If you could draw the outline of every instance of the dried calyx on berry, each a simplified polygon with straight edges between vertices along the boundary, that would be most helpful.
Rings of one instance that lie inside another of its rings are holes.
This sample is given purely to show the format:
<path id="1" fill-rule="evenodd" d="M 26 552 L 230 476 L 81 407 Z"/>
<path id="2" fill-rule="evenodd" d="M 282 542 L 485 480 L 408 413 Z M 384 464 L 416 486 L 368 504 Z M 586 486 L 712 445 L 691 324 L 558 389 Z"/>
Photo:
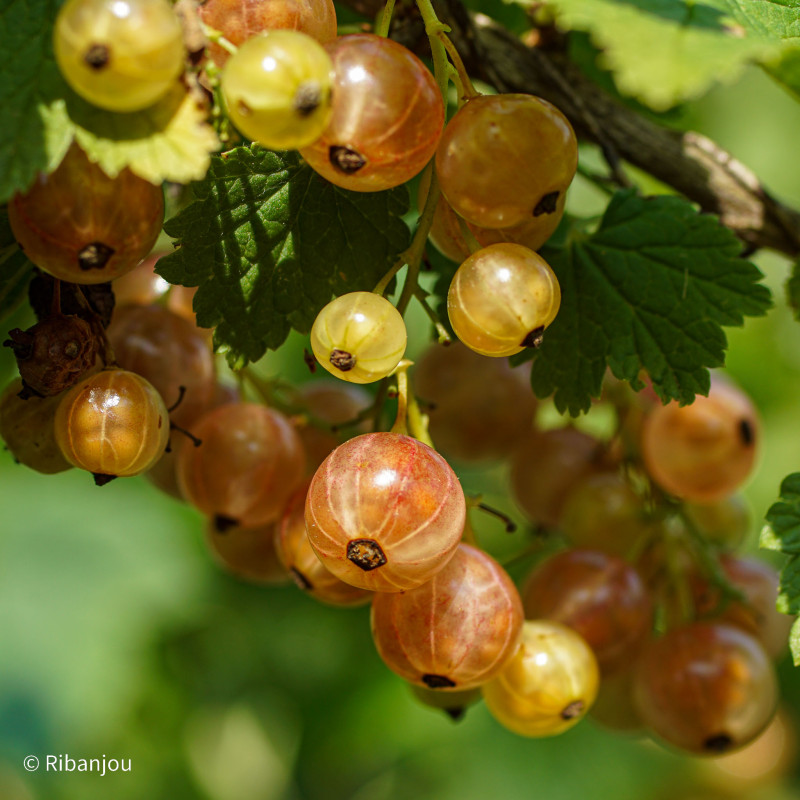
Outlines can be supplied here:
<path id="1" fill-rule="evenodd" d="M 14 351 L 23 385 L 21 397 L 56 395 L 75 384 L 82 375 L 94 365 L 98 354 L 98 340 L 88 322 L 75 315 L 53 314 L 26 330 L 17 328 L 9 331 L 9 339 L 2 343 Z"/>

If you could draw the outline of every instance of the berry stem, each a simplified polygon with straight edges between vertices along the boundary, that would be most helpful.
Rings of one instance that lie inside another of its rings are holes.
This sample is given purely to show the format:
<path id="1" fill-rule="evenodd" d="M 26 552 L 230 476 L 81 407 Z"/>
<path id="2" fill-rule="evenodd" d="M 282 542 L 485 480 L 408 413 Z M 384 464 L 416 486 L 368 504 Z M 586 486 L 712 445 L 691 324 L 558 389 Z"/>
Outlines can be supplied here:
<path id="1" fill-rule="evenodd" d="M 452 343 L 452 338 L 440 319 L 435 310 L 428 304 L 425 291 L 419 285 L 414 293 L 414 296 L 420 304 L 434 326 L 438 337 L 438 343 L 445 346 Z"/>
<path id="2" fill-rule="evenodd" d="M 395 0 L 387 0 L 387 1 L 381 13 L 379 20 L 374 29 L 374 33 L 379 36 L 386 37 L 388 36 L 395 4 Z"/>
<path id="3" fill-rule="evenodd" d="M 201 23 L 203 32 L 209 41 L 218 45 L 231 54 L 236 54 L 238 47 L 231 42 L 219 31 L 202 22 Z"/>
<path id="4" fill-rule="evenodd" d="M 461 100 L 464 101 L 479 96 L 480 93 L 475 89 L 459 53 L 457 49 L 450 39 L 446 35 L 442 29 L 436 33 L 437 38 L 441 41 L 455 69 L 458 76 L 461 90 Z"/>
<path id="5" fill-rule="evenodd" d="M 473 254 L 483 248 L 482 246 L 478 241 L 464 219 L 460 216 L 456 215 L 461 234 L 471 254 Z"/>
<path id="6" fill-rule="evenodd" d="M 395 421 L 391 429 L 392 433 L 408 435 L 407 416 L 409 388 L 407 370 L 412 362 L 402 359 L 395 371 L 395 375 L 397 383 L 397 413 Z"/>

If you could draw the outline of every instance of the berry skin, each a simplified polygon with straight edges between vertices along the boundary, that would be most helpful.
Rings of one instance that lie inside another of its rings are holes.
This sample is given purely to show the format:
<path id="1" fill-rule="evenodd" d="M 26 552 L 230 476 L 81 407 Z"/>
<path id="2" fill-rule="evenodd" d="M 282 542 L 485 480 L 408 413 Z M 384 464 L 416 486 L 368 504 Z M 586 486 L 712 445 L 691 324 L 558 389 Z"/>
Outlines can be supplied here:
<path id="1" fill-rule="evenodd" d="M 505 360 L 481 356 L 459 342 L 454 342 L 448 346 L 432 345 L 416 364 L 414 379 L 417 394 L 424 402 L 429 419 L 430 433 L 438 448 L 446 457 L 468 462 L 485 461 L 509 456 L 519 442 L 520 436 L 531 429 L 536 405 L 525 368 L 512 369 Z"/>
<path id="2" fill-rule="evenodd" d="M 436 152 L 436 167 L 442 192 L 455 212 L 474 225 L 489 228 L 507 228 L 528 223 L 533 219 L 557 214 L 564 195 L 574 176 L 578 162 L 577 139 L 566 117 L 547 101 L 526 94 L 502 94 L 493 96 L 480 96 L 471 100 L 460 109 L 446 127 Z"/>
<path id="3" fill-rule="evenodd" d="M 500 357 L 513 355 L 528 347 L 537 347 L 541 343 L 542 333 L 556 317 L 561 301 L 560 285 L 551 268 L 538 254 L 520 245 L 501 243 L 479 250 L 464 261 L 457 271 L 451 283 L 447 300 L 448 314 L 455 333 L 461 341 L 476 352 L 488 356 Z"/>
<path id="4" fill-rule="evenodd" d="M 238 578 L 252 583 L 272 585 L 288 583 L 289 577 L 278 557 L 274 541 L 275 531 L 274 523 L 248 528 L 235 526 L 221 530 L 215 525 L 214 520 L 209 519 L 205 528 L 206 543 L 214 559 L 224 570 Z"/>
<path id="5" fill-rule="evenodd" d="M 648 517 L 644 501 L 636 492 L 624 475 L 617 471 L 590 472 L 576 483 L 569 493 L 559 525 L 562 532 L 574 547 L 601 551 L 623 557 L 627 556 L 643 536 L 653 533 L 654 523 Z"/>
<path id="6" fill-rule="evenodd" d="M 653 408 L 644 419 L 641 435 L 641 451 L 647 472 L 662 488 L 680 498 L 695 503 L 714 503 L 734 493 L 749 477 L 754 467 L 760 435 L 760 422 L 752 402 L 741 390 L 714 375 L 708 397 L 697 396 L 691 405 L 680 406 L 675 402 Z"/>
<path id="7" fill-rule="evenodd" d="M 42 474 L 54 474 L 73 467 L 64 457 L 55 439 L 54 423 L 56 410 L 61 398 L 57 396 L 40 398 L 35 396 L 22 399 L 18 396 L 23 387 L 21 379 L 14 379 L 0 395 L 0 437 L 16 461 Z"/>
<path id="8" fill-rule="evenodd" d="M 760 644 L 750 635 L 729 625 L 697 622 L 670 631 L 650 644 L 638 662 L 634 690 L 637 707 L 644 723 L 661 738 L 680 749 L 694 754 L 714 756 L 740 748 L 752 741 L 768 724 L 776 709 L 778 687 L 774 668 Z"/>
<path id="9" fill-rule="evenodd" d="M 126 477 L 140 474 L 150 468 L 164 453 L 169 435 L 169 417 L 162 398 L 149 382 L 134 373 L 118 369 L 109 369 L 86 378 L 67 392 L 58 407 L 55 418 L 55 438 L 64 456 L 71 464 L 94 474 L 99 485 L 114 477 Z"/>
<path id="10" fill-rule="evenodd" d="M 368 431 L 368 420 L 356 426 L 347 426 L 340 433 L 334 432 L 335 426 L 352 422 L 360 413 L 370 406 L 372 399 L 368 392 L 360 386 L 340 381 L 331 381 L 326 379 L 309 382 L 300 388 L 298 399 L 307 418 L 296 425 L 298 433 L 303 443 L 307 457 L 307 473 L 310 477 L 325 459 L 348 435 Z"/>
<path id="11" fill-rule="evenodd" d="M 388 432 L 361 435 L 346 442 L 329 455 L 314 475 L 307 495 L 305 515 L 309 541 L 325 566 L 346 583 L 373 591 L 398 592 L 413 588 L 427 581 L 449 561 L 458 545 L 465 524 L 466 504 L 458 478 L 443 458 L 430 447 L 408 436 Z"/>
<path id="12" fill-rule="evenodd" d="M 508 661 L 497 677 L 483 686 L 482 691 L 488 709 L 499 722 L 510 730 L 523 736 L 538 737 L 556 735 L 574 726 L 588 711 L 597 695 L 599 680 L 597 662 L 591 650 L 579 634 L 559 623 L 540 620 L 526 620 L 523 625 L 521 645 L 514 656 Z"/>
<path id="13" fill-rule="evenodd" d="M 129 306 L 116 309 L 107 333 L 119 365 L 145 377 L 171 406 L 181 397 L 181 386 L 185 391 L 181 401 L 171 413 L 171 420 L 180 427 L 189 428 L 210 407 L 216 388 L 216 379 L 214 358 L 205 333 L 186 319 L 159 305 Z"/>
<path id="14" fill-rule="evenodd" d="M 198 8 L 199 16 L 209 27 L 218 31 L 230 42 L 238 47 L 254 36 L 265 31 L 280 29 L 301 31 L 323 45 L 336 38 L 337 32 L 336 12 L 332 0 L 208 0 Z M 218 67 L 223 67 L 231 55 L 218 44 L 210 43 L 208 47 L 209 54 Z"/>
<path id="15" fill-rule="evenodd" d="M 371 593 L 344 582 L 330 572 L 323 564 L 312 548 L 307 535 L 305 521 L 305 501 L 308 487 L 307 483 L 296 491 L 287 504 L 280 522 L 275 531 L 275 549 L 281 562 L 299 588 L 321 602 L 342 607 L 362 605 L 370 601 Z"/>
<path id="16" fill-rule="evenodd" d="M 30 260 L 38 267 L 56 278 L 78 284 L 92 284 L 106 282 L 131 270 L 150 252 L 160 232 L 164 213 L 163 190 L 125 169 L 114 179 L 108 177 L 97 164 L 92 164 L 80 148 L 74 143 L 58 168 L 50 175 L 40 176 L 26 193 L 14 195 L 8 207 L 9 221 L 14 236 Z"/>
<path id="17" fill-rule="evenodd" d="M 183 70 L 185 53 L 181 26 L 168 0 L 69 0 L 59 11 L 54 30 L 54 45 L 56 60 L 63 76 L 72 89 L 90 103 L 109 111 L 132 112 L 147 108 L 165 95 L 174 84 Z"/>
<path id="18" fill-rule="evenodd" d="M 464 690 L 478 687 L 495 676 L 517 649 L 523 621 L 523 610 L 518 591 L 503 568 L 483 551 L 462 543 L 448 563 L 427 582 L 416 588 L 397 593 L 376 593 L 372 603 L 371 626 L 376 648 L 387 666 L 407 681 L 420 686 L 445 690 Z"/>
<path id="19" fill-rule="evenodd" d="M 564 214 L 567 193 L 562 193 L 558 200 L 556 210 L 552 213 L 535 217 L 519 225 L 506 228 L 488 228 L 478 226 L 463 220 L 480 245 L 484 247 L 499 243 L 515 243 L 535 251 L 542 247 L 556 230 Z M 440 195 L 434 215 L 429 236 L 430 240 L 443 255 L 459 264 L 472 254 L 464 238 L 458 216 L 447 201 L 444 195 Z M 430 181 L 425 172 L 420 183 L 418 198 L 418 210 L 422 213 Z"/>
<path id="20" fill-rule="evenodd" d="M 312 145 L 301 150 L 301 154 L 315 171 L 331 182 L 345 189 L 370 192 L 392 188 L 408 181 L 423 169 L 435 152 L 444 125 L 444 105 L 433 75 L 411 51 L 387 38 L 371 34 L 355 34 L 340 37 L 326 46 L 334 65 L 333 117 L 324 134 Z"/>
<path id="21" fill-rule="evenodd" d="M 396 367 L 404 354 L 407 342 L 407 332 L 402 316 L 390 302 L 378 294 L 367 292 L 353 292 L 339 297 L 332 301 L 319 312 L 312 327 L 310 338 L 312 350 L 317 360 L 328 372 L 346 381 L 361 384 L 377 381 L 389 375 Z"/>
<path id="22" fill-rule="evenodd" d="M 597 460 L 600 444 L 596 439 L 574 428 L 567 427 L 540 432 L 535 432 L 524 438 L 512 457 L 510 478 L 512 495 L 520 508 L 532 522 L 554 528 L 558 527 L 570 493 L 581 479 L 600 468 Z"/>
<path id="23" fill-rule="evenodd" d="M 654 612 L 652 599 L 636 571 L 621 559 L 593 550 L 569 550 L 554 555 L 538 566 L 528 579 L 522 594 L 526 619 L 549 619 L 566 625 L 580 634 L 593 650 L 604 676 L 620 670 L 631 663 L 651 634 Z"/>
<path id="24" fill-rule="evenodd" d="M 204 415 L 193 425 L 192 432 L 203 443 L 196 447 L 189 441 L 184 441 L 178 454 L 178 482 L 184 497 L 204 514 L 215 517 L 215 523 L 220 530 L 235 526 L 253 527 L 277 521 L 287 500 L 302 481 L 305 465 L 305 458 L 300 440 L 289 420 L 277 411 L 255 403 L 233 402 L 218 407 Z"/>
<path id="25" fill-rule="evenodd" d="M 324 131 L 331 117 L 333 66 L 330 58 L 321 45 L 310 37 L 297 31 L 279 30 L 262 34 L 246 41 L 227 62 L 222 73 L 221 87 L 230 119 L 242 134 L 267 148 L 277 150 L 297 149 L 312 144 Z"/>

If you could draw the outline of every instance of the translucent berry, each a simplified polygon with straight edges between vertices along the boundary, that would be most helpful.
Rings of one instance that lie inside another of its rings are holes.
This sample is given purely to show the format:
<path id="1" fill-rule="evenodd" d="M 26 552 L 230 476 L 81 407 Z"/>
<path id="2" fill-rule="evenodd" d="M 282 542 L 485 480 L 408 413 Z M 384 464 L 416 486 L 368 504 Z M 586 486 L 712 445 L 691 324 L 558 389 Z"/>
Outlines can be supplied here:
<path id="1" fill-rule="evenodd" d="M 252 37 L 265 31 L 280 29 L 296 30 L 306 34 L 322 44 L 332 41 L 337 36 L 337 22 L 335 8 L 332 0 L 207 0 L 198 9 L 201 19 L 211 28 L 220 32 L 230 42 L 238 47 Z M 222 67 L 231 55 L 222 47 L 212 42 L 208 47 L 209 54 L 218 67 Z"/>
<path id="2" fill-rule="evenodd" d="M 362 605 L 368 602 L 372 593 L 344 582 L 330 572 L 323 564 L 312 548 L 307 535 L 305 520 L 305 502 L 308 484 L 296 491 L 285 507 L 281 520 L 275 531 L 275 546 L 280 560 L 299 588 L 322 602 L 336 606 L 349 606 Z"/>
<path id="3" fill-rule="evenodd" d="M 337 297 L 320 311 L 312 327 L 310 338 L 312 349 L 317 360 L 328 372 L 344 380 L 361 384 L 377 381 L 389 375 L 397 366 L 405 351 L 407 340 L 406 328 L 402 317 L 394 306 L 380 295 L 369 292 L 354 292 Z"/>
<path id="4" fill-rule="evenodd" d="M 561 295 L 559 283 L 551 268 L 538 254 L 520 245 L 512 244 L 495 244 L 478 251 L 464 261 L 451 282 L 447 300 L 448 314 L 455 333 L 462 342 L 480 354 L 491 356 L 511 356 L 528 347 L 537 347 L 541 343 L 543 331 L 554 321 L 560 307 Z"/>
<path id="5" fill-rule="evenodd" d="M 203 513 L 215 517 L 215 523 L 220 530 L 234 526 L 253 527 L 277 521 L 287 500 L 302 481 L 305 461 L 301 443 L 290 421 L 277 411 L 254 403 L 237 402 L 223 405 L 202 416 L 192 427 L 192 433 L 203 442 L 196 448 L 191 441 L 183 441 L 178 456 L 178 482 L 184 497 Z"/>
<path id="6" fill-rule="evenodd" d="M 312 145 L 300 151 L 315 171 L 339 187 L 359 191 L 377 191 L 394 187 L 406 182 L 420 172 L 433 156 L 440 138 L 444 121 L 444 105 L 433 75 L 411 51 L 390 39 L 372 34 L 355 34 L 340 37 L 326 46 L 334 65 L 333 117 L 324 134 Z"/>
<path id="7" fill-rule="evenodd" d="M 216 374 L 214 358 L 205 333 L 186 319 L 159 305 L 121 307 L 116 310 L 107 333 L 119 365 L 145 377 L 171 406 L 181 400 L 171 413 L 172 421 L 182 427 L 189 427 L 210 407 L 216 388 Z"/>
<path id="8" fill-rule="evenodd" d="M 118 369 L 109 369 L 86 378 L 71 389 L 64 395 L 58 407 L 54 424 L 56 440 L 65 458 L 75 466 L 93 473 L 97 482 L 103 484 L 113 477 L 133 476 L 146 471 L 160 458 L 166 447 L 169 435 L 169 420 L 166 408 L 160 395 L 144 378 L 131 372 Z"/>
<path id="9" fill-rule="evenodd" d="M 523 94 L 501 94 L 492 96 L 479 96 L 466 103 L 447 125 L 436 153 L 436 167 L 442 192 L 456 213 L 475 225 L 490 228 L 507 228 L 524 224 L 533 219 L 557 214 L 561 201 L 575 174 L 578 161 L 577 140 L 569 122 L 559 110 L 541 98 Z"/>
<path id="10" fill-rule="evenodd" d="M 427 582 L 416 588 L 397 593 L 376 593 L 373 599 L 371 621 L 373 637 L 377 650 L 388 667 L 409 682 L 434 689 L 459 690 L 474 688 L 493 678 L 513 654 L 518 646 L 523 620 L 523 610 L 517 589 L 503 568 L 484 552 L 462 543 L 448 563 Z"/>
<path id="11" fill-rule="evenodd" d="M 102 283 L 117 277 L 134 268 L 151 250 L 161 230 L 164 208 L 162 189 L 138 177 L 125 168 L 116 178 L 109 178 L 96 164 L 92 164 L 80 148 L 74 143 L 58 168 L 51 175 L 40 176 L 26 193 L 14 195 L 8 207 L 9 221 L 13 235 L 32 262 L 56 278 L 80 284 Z"/>
<path id="12" fill-rule="evenodd" d="M 531 430 L 536 404 L 525 367 L 513 370 L 505 360 L 481 356 L 457 341 L 448 346 L 432 345 L 415 365 L 414 382 L 417 395 L 423 402 L 429 418 L 430 433 L 438 449 L 447 457 L 471 462 L 502 458 L 510 455 L 522 436 Z"/>
<path id="13" fill-rule="evenodd" d="M 738 388 L 715 376 L 708 397 L 697 396 L 691 405 L 681 406 L 675 402 L 653 408 L 644 420 L 641 441 L 642 456 L 648 473 L 665 490 L 683 499 L 698 503 L 714 503 L 735 492 L 746 480 L 753 470 L 760 436 L 760 425 L 756 411 L 748 397 Z"/>
<path id="14" fill-rule="evenodd" d="M 213 557 L 223 569 L 238 578 L 255 583 L 264 584 L 283 584 L 289 582 L 289 577 L 277 554 L 274 541 L 275 533 L 275 523 L 270 523 L 250 528 L 236 526 L 219 528 L 211 518 L 205 526 L 206 542 Z"/>
<path id="15" fill-rule="evenodd" d="M 410 589 L 427 581 L 448 562 L 454 553 L 463 532 L 466 511 L 465 500 L 458 478 L 442 457 L 428 446 L 408 436 L 388 432 L 361 435 L 344 443 L 328 456 L 312 479 L 306 502 L 306 523 L 310 543 L 327 568 L 344 581 L 368 590 L 395 592 Z"/>
<path id="16" fill-rule="evenodd" d="M 601 552 L 589 550 L 570 550 L 556 554 L 537 567 L 527 581 L 522 594 L 526 618 L 547 619 L 562 623 L 578 632 L 592 649 L 604 675 L 620 670 L 632 662 L 652 632 L 654 612 L 653 600 L 636 570 L 621 559 Z"/>
<path id="17" fill-rule="evenodd" d="M 498 721 L 510 730 L 521 735 L 534 737 L 551 736 L 567 730 L 583 718 L 593 703 L 598 691 L 599 674 L 596 660 L 590 648 L 576 632 L 556 622 L 526 620 L 523 626 L 521 644 L 515 655 L 508 661 L 497 677 L 482 687 L 483 696 L 489 710 Z"/>
<path id="18" fill-rule="evenodd" d="M 61 398 L 57 396 L 43 398 L 34 396 L 22 399 L 19 395 L 23 388 L 22 379 L 14 379 L 0 395 L 0 437 L 16 461 L 38 472 L 45 474 L 54 474 L 73 467 L 64 457 L 55 439 L 54 423 L 56 410 Z"/>
<path id="19" fill-rule="evenodd" d="M 646 725 L 663 740 L 693 754 L 715 756 L 742 747 L 752 741 L 768 724 L 775 712 L 778 688 L 774 669 L 767 655 L 754 637 L 730 625 L 698 622 L 673 629 L 650 644 L 637 665 L 635 696 L 638 709 Z"/>
<path id="20" fill-rule="evenodd" d="M 72 89 L 91 103 L 106 110 L 118 112 L 138 111 L 153 104 L 167 93 L 183 71 L 185 54 L 181 26 L 168 0 L 68 0 L 59 12 L 54 29 L 54 45 L 56 60 L 63 76 Z"/>
<path id="21" fill-rule="evenodd" d="M 295 149 L 309 145 L 319 138 L 328 124 L 332 111 L 333 66 L 330 57 L 319 43 L 305 34 L 290 30 L 276 30 L 256 36 L 244 42 L 235 54 L 230 57 L 222 71 L 221 86 L 230 119 L 242 134 L 267 148 L 278 150 Z"/>

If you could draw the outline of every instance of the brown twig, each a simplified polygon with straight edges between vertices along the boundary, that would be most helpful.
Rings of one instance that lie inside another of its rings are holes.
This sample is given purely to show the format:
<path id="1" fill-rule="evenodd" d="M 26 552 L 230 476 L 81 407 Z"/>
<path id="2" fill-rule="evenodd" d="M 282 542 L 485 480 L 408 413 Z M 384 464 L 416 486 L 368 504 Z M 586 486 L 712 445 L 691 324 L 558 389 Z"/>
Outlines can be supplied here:
<path id="1" fill-rule="evenodd" d="M 624 105 L 587 78 L 567 57 L 563 47 L 530 47 L 484 14 L 469 15 L 458 0 L 435 0 L 434 4 L 440 20 L 451 27 L 451 36 L 470 74 L 485 81 L 501 92 L 527 92 L 543 97 L 561 109 L 571 121 L 579 137 L 599 144 L 617 182 L 625 181 L 618 160 L 627 162 L 650 174 L 697 204 L 702 211 L 715 214 L 752 249 L 769 248 L 795 258 L 800 252 L 800 212 L 781 203 L 766 190 L 754 173 L 711 140 L 698 133 L 677 131 L 661 126 Z M 415 50 L 424 50 L 422 27 L 406 24 L 402 30 L 403 43 Z M 346 5 L 357 6 L 362 13 L 375 12 L 383 5 L 379 0 L 344 0 Z"/>

